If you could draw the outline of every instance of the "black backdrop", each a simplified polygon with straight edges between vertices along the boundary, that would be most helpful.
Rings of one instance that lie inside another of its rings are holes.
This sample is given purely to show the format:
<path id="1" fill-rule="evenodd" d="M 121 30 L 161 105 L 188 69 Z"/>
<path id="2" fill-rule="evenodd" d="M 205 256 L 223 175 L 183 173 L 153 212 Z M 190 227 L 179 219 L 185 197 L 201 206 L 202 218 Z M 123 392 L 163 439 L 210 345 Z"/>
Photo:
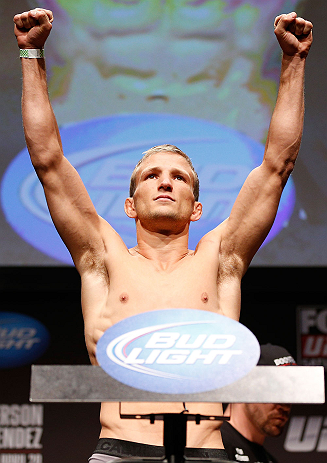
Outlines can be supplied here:
<path id="1" fill-rule="evenodd" d="M 34 364 L 89 364 L 88 358 L 84 342 L 83 323 L 80 305 L 80 281 L 76 270 L 70 267 L 32 268 L 27 267 L 21 268 L 8 267 L 0 269 L 1 310 L 26 314 L 39 320 L 48 328 L 51 338 L 49 348 Z M 297 358 L 296 335 L 296 310 L 299 305 L 327 305 L 327 294 L 325 285 L 327 268 L 287 268 L 250 268 L 244 278 L 242 288 L 243 292 L 241 322 L 254 332 L 260 343 L 269 342 L 285 346 L 293 356 Z M 1 448 L 1 433 L 0 437 L 0 462 L 5 463 L 13 461 L 56 463 L 76 463 L 85 462 L 94 449 L 99 431 L 98 415 L 99 411 L 99 404 L 64 404 L 52 403 L 44 405 L 43 432 L 40 449 L 15 449 Z M 29 390 L 30 365 L 19 368 L 0 370 L 0 395 L 2 404 L 28 404 Z M 287 429 L 280 438 L 268 439 L 266 443 L 271 452 L 283 462 L 287 463 L 292 461 L 317 463 L 326 461 L 326 451 L 296 452 L 288 452 L 284 448 Z M 323 405 L 297 406 L 292 407 L 292 417 L 304 416 L 307 421 L 313 416 L 327 417 L 327 408 Z M 21 454 L 27 460 L 9 460 L 8 454 Z M 323 420 L 316 439 L 324 440 L 324 424 Z"/>

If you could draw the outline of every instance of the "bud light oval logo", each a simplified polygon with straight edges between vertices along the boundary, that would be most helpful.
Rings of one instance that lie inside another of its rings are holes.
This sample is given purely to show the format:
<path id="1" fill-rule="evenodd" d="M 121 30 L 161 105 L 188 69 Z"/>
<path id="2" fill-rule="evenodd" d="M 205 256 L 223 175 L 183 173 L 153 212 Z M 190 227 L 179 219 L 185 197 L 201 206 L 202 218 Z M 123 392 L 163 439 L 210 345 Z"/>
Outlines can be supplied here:
<path id="1" fill-rule="evenodd" d="M 132 171 L 145 150 L 153 146 L 168 143 L 176 145 L 189 155 L 200 178 L 200 200 L 203 204 L 203 213 L 201 219 L 192 225 L 190 232 L 190 248 L 194 249 L 204 234 L 211 230 L 228 217 L 237 196 L 249 172 L 263 161 L 264 146 L 241 133 L 214 122 L 182 116 L 165 114 L 132 114 L 130 115 L 119 115 L 66 125 L 60 129 L 65 155 L 78 171 L 99 214 L 113 226 L 123 239 L 127 247 L 135 247 L 135 223 L 124 214 L 124 202 L 129 193 L 129 182 Z M 41 185 L 32 167 L 26 148 L 12 161 L 3 177 L 1 188 L 2 207 L 8 222 L 23 239 L 42 252 L 62 262 L 72 264 L 70 255 L 52 223 Z M 265 242 L 269 242 L 287 223 L 292 213 L 295 201 L 295 188 L 290 178 L 283 192 L 275 222 Z"/>
<path id="2" fill-rule="evenodd" d="M 9 312 L 0 312 L 0 368 L 13 368 L 25 365 L 30 364 L 42 355 L 49 345 L 49 333 L 45 326 L 40 322 L 32 317 L 17 313 Z"/>
<path id="3" fill-rule="evenodd" d="M 221 315 L 206 311 L 191 309 L 166 309 L 136 315 L 121 321 L 109 328 L 97 343 L 97 359 L 101 367 L 112 377 L 125 384 L 135 388 L 153 392 L 179 394 L 204 392 L 228 385 L 247 374 L 257 364 L 260 354 L 260 346 L 253 333 L 240 323 Z"/>

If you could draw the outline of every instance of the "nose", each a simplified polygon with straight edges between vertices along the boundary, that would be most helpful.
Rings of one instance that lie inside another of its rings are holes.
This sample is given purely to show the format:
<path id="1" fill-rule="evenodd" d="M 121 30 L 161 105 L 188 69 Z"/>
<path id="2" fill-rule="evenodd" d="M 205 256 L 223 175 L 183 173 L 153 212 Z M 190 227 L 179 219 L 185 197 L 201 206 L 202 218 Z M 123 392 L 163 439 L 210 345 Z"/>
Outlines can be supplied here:
<path id="1" fill-rule="evenodd" d="M 172 191 L 172 183 L 171 179 L 169 175 L 164 175 L 159 178 L 159 185 L 158 189 L 161 189 L 165 191 Z"/>
<path id="2" fill-rule="evenodd" d="M 285 413 L 289 413 L 290 412 L 291 406 L 290 404 L 277 404 L 277 408 L 284 411 Z"/>

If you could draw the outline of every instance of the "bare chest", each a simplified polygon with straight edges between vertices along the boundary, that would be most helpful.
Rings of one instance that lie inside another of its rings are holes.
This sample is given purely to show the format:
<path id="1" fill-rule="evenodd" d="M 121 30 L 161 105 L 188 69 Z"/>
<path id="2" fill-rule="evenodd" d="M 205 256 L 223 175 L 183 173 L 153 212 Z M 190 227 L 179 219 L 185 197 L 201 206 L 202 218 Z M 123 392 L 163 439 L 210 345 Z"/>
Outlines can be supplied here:
<path id="1" fill-rule="evenodd" d="M 86 343 L 92 363 L 95 363 L 95 352 L 96 344 L 104 332 L 114 324 L 126 318 L 148 311 L 179 308 L 211 311 L 238 320 L 240 307 L 240 282 L 238 278 L 230 278 L 222 279 L 217 269 L 217 263 L 209 259 L 198 259 L 194 258 L 186 259 L 174 266 L 166 269 L 156 267 L 153 263 L 146 260 L 135 259 L 131 256 L 127 258 L 121 257 L 117 265 L 111 266 L 109 280 L 101 279 L 96 284 L 92 278 L 88 281 L 84 280 L 82 287 L 82 302 L 85 326 L 85 333 Z"/>
<path id="2" fill-rule="evenodd" d="M 125 268 L 123 272 L 118 271 L 112 276 L 107 304 L 114 323 L 119 319 L 139 313 L 154 310 L 170 308 L 190 308 L 204 310 L 218 311 L 217 284 L 216 273 L 207 268 L 194 260 L 190 259 L 175 267 L 166 270 L 157 268 L 150 262 L 133 262 Z"/>

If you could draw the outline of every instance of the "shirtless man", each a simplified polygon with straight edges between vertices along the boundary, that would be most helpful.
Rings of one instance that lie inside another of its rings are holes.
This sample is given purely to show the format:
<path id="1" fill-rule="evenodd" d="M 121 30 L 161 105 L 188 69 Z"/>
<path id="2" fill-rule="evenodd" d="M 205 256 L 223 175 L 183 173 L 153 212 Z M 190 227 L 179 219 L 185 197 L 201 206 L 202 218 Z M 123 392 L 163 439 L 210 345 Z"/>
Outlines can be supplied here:
<path id="1" fill-rule="evenodd" d="M 168 144 L 150 151 L 134 172 L 134 188 L 125 203 L 125 213 L 136 222 L 137 246 L 128 250 L 121 238 L 109 224 L 98 215 L 77 172 L 64 156 L 57 124 L 48 96 L 45 65 L 44 59 L 22 59 L 23 85 L 22 110 L 26 141 L 33 165 L 44 189 L 48 205 L 54 224 L 70 252 L 81 278 L 86 344 L 92 364 L 96 364 L 95 350 L 97 342 L 106 329 L 126 317 L 156 309 L 187 307 L 215 312 L 238 320 L 240 309 L 240 282 L 254 255 L 267 235 L 274 221 L 282 191 L 292 170 L 299 150 L 302 133 L 304 108 L 303 89 L 305 61 L 312 41 L 312 24 L 293 13 L 276 17 L 275 32 L 283 53 L 279 92 L 268 135 L 263 163 L 249 174 L 240 192 L 229 217 L 201 239 L 194 252 L 188 249 L 188 237 L 190 222 L 200 220 L 202 207 L 196 196 L 196 175 L 189 162 L 179 150 Z M 151 425 L 145 420 L 120 420 L 117 403 L 103 403 L 100 418 L 102 427 L 97 455 L 91 456 L 90 463 L 111 461 L 111 456 L 123 456 L 127 454 L 124 449 L 136 443 L 133 455 L 151 455 L 151 448 L 162 445 L 162 421 Z M 51 11 L 39 8 L 14 16 L 15 32 L 20 49 L 42 49 L 51 29 L 53 16 Z M 218 422 L 204 421 L 199 425 L 189 422 L 186 447 L 200 449 L 224 449 Z M 186 404 L 190 413 L 217 415 L 222 413 L 220 404 Z M 153 413 L 153 404 L 124 404 L 123 413 Z M 156 404 L 156 412 L 182 412 L 182 403 Z M 119 442 L 120 453 L 113 450 L 115 441 L 107 439 L 118 439 L 131 442 Z M 210 456 L 226 456 L 218 451 Z M 24 56 L 35 52 L 25 51 Z M 195 452 L 188 455 L 202 456 Z"/>

